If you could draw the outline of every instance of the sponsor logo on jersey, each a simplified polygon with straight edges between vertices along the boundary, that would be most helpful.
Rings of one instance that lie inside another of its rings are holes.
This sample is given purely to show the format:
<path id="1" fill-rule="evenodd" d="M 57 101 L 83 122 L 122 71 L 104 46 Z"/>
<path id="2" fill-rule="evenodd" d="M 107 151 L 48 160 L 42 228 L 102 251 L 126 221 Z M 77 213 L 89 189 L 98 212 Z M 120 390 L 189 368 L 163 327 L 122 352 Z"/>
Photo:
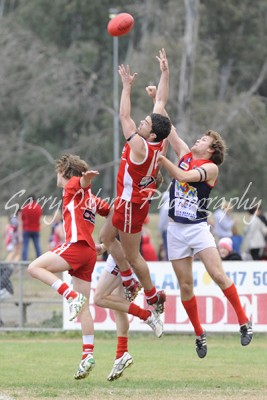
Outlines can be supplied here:
<path id="1" fill-rule="evenodd" d="M 145 178 L 144 176 L 138 185 L 138 187 L 139 187 L 143 189 L 149 186 L 150 185 L 155 182 L 155 178 L 151 176 L 146 176 Z"/>
<path id="2" fill-rule="evenodd" d="M 89 222 L 93 224 L 95 224 L 95 215 L 91 210 L 85 209 L 87 210 L 84 210 L 83 214 L 83 218 Z"/>
<path id="3" fill-rule="evenodd" d="M 189 168 L 189 164 L 185 163 L 187 162 L 182 161 L 180 165 L 180 168 L 184 170 L 188 170 Z"/>

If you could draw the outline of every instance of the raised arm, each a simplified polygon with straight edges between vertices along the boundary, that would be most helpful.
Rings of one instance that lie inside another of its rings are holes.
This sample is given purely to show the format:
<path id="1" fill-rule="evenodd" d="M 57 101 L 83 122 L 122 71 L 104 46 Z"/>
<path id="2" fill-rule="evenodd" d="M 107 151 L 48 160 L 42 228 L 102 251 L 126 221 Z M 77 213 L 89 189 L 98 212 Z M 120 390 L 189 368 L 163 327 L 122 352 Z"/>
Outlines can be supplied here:
<path id="1" fill-rule="evenodd" d="M 123 87 L 121 95 L 120 106 L 120 119 L 124 135 L 126 140 L 136 131 L 136 126 L 135 122 L 131 119 L 131 90 L 135 80 L 137 73 L 131 74 L 129 65 L 125 66 L 123 64 L 119 66 L 118 71 L 121 78 L 122 83 Z"/>
<path id="2" fill-rule="evenodd" d="M 80 184 L 82 188 L 86 188 L 90 186 L 92 179 L 96 176 L 100 174 L 98 173 L 100 172 L 91 170 L 92 171 L 89 171 L 83 172 L 82 177 L 80 179 Z"/>
<path id="3" fill-rule="evenodd" d="M 167 57 L 164 48 L 162 48 L 159 52 L 159 56 L 157 56 L 157 58 L 160 64 L 161 74 L 158 86 L 158 90 L 156 92 L 155 100 L 154 105 L 153 112 L 165 115 L 164 111 L 166 103 L 167 103 L 169 91 L 169 70 Z"/>
<path id="4" fill-rule="evenodd" d="M 172 128 L 170 133 L 167 139 L 171 145 L 174 151 L 179 158 L 180 159 L 183 155 L 188 153 L 190 150 L 186 143 L 181 139 L 177 133 L 176 129 L 172 124 Z M 151 86 L 151 85 L 146 87 L 146 91 L 148 95 L 152 100 L 155 105 L 156 100 L 157 90 L 156 86 Z M 169 117 L 169 116 L 165 108 L 164 107 L 164 111 L 163 115 Z"/>

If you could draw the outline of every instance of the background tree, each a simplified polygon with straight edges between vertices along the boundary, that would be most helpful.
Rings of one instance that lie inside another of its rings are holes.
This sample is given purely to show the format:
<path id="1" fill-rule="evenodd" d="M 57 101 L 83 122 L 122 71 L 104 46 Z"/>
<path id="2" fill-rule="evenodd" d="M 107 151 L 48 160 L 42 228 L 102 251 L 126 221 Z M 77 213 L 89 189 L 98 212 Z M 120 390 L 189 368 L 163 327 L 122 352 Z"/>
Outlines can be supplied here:
<path id="1" fill-rule="evenodd" d="M 119 63 L 129 63 L 133 71 L 138 72 L 138 78 L 133 89 L 133 117 L 137 121 L 152 110 L 152 105 L 145 94 L 145 86 L 159 82 L 159 68 L 155 57 L 161 47 L 166 47 L 171 71 L 168 111 L 181 136 L 191 144 L 209 128 L 221 131 L 229 147 L 227 162 L 223 165 L 215 194 L 226 196 L 241 196 L 251 182 L 249 197 L 256 196 L 265 200 L 267 195 L 266 182 L 267 165 L 265 161 L 267 148 L 266 98 L 267 94 L 266 67 L 267 1 L 227 0 L 218 3 L 211 0 L 167 0 L 163 3 L 159 0 L 147 1 L 69 0 L 1 0 L 0 5 L 0 117 L 1 169 L 0 180 L 2 184 L 0 198 L 3 213 L 5 202 L 22 187 L 28 195 L 33 192 L 40 196 L 58 195 L 55 183 L 53 160 L 64 152 L 76 153 L 87 159 L 91 166 L 99 168 L 101 173 L 95 184 L 95 190 L 101 189 L 104 196 L 113 196 L 113 100 L 112 39 L 105 30 L 109 19 L 109 8 L 116 7 L 119 11 L 132 13 L 135 18 L 135 27 L 130 34 L 119 39 Z M 170 181 L 166 175 L 163 190 Z"/>

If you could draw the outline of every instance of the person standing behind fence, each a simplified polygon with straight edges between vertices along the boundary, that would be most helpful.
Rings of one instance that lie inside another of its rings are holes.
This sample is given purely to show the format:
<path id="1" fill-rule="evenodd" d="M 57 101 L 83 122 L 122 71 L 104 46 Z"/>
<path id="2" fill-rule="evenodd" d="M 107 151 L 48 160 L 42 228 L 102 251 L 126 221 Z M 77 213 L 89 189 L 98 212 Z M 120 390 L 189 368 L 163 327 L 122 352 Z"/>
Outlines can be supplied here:
<path id="1" fill-rule="evenodd" d="M 265 238 L 267 234 L 267 228 L 263 221 L 257 215 L 258 211 L 258 207 L 256 206 L 248 210 L 249 218 L 247 222 L 247 225 L 245 229 L 243 245 L 244 258 L 246 259 L 248 254 L 253 260 L 260 260 L 263 254 L 266 244 Z"/>
<path id="2" fill-rule="evenodd" d="M 52 250 L 64 242 L 65 238 L 65 233 L 63 224 L 63 220 L 61 214 L 58 213 L 58 214 L 54 216 L 54 220 L 51 227 L 51 232 L 49 238 L 49 249 Z"/>
<path id="3" fill-rule="evenodd" d="M 20 210 L 19 213 L 10 217 L 9 223 L 7 225 L 5 229 L 5 244 L 6 248 L 7 256 L 5 260 L 7 262 L 16 261 L 14 262 L 20 261 L 21 257 L 21 247 L 22 242 L 21 233 L 21 227 L 20 218 L 19 216 Z"/>
<path id="4" fill-rule="evenodd" d="M 235 224 L 235 220 L 232 215 L 231 212 L 230 204 L 224 201 L 220 208 L 215 211 L 213 215 L 214 219 L 214 223 L 213 232 L 217 239 L 219 240 L 222 238 L 226 237 L 230 237 L 231 238 L 233 234 L 232 231 Z"/>
<path id="5" fill-rule="evenodd" d="M 40 205 L 35 201 L 36 199 L 34 195 L 31 195 L 28 200 L 28 202 L 21 210 L 22 232 L 22 240 L 23 238 L 22 247 L 22 261 L 28 261 L 28 252 L 30 238 L 33 242 L 37 258 L 41 255 L 40 240 L 40 229 L 41 223 L 42 209 Z"/>

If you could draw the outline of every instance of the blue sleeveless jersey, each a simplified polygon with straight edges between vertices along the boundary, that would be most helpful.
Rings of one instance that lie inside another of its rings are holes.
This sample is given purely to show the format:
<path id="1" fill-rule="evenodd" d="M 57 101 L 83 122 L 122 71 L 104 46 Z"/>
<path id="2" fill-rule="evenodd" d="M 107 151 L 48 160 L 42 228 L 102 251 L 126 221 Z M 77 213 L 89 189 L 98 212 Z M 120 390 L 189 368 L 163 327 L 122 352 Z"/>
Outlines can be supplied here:
<path id="1" fill-rule="evenodd" d="M 208 214 L 209 197 L 212 187 L 205 182 L 180 182 L 174 179 L 173 179 L 170 190 L 169 217 L 174 221 L 180 223 L 187 224 L 200 223 L 207 220 Z M 182 157 L 178 165 L 178 167 L 186 171 L 188 171 L 208 163 L 212 163 L 212 160 L 204 160 L 200 159 L 196 160 L 192 160 L 192 153 L 189 153 Z"/>

